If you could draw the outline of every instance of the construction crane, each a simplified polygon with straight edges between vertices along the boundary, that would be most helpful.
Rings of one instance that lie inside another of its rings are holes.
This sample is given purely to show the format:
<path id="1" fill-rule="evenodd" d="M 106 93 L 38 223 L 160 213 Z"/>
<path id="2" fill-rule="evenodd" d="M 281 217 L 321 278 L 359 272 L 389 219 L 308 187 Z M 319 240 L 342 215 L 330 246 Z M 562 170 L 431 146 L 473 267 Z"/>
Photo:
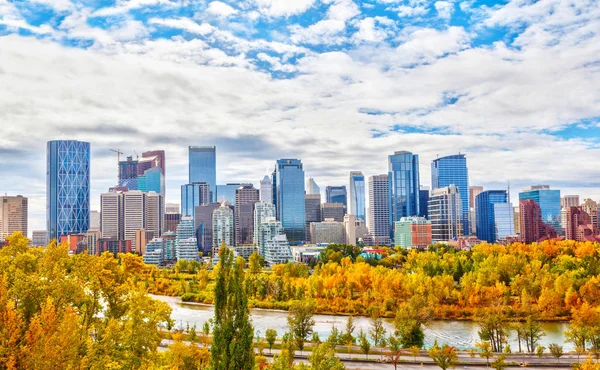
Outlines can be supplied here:
<path id="1" fill-rule="evenodd" d="M 120 168 L 119 164 L 120 160 L 120 155 L 124 154 L 122 151 L 121 153 L 119 149 L 108 149 L 111 151 L 117 153 L 117 160 L 118 168 L 117 175 L 118 179 L 117 184 L 118 186 L 120 179 Z"/>

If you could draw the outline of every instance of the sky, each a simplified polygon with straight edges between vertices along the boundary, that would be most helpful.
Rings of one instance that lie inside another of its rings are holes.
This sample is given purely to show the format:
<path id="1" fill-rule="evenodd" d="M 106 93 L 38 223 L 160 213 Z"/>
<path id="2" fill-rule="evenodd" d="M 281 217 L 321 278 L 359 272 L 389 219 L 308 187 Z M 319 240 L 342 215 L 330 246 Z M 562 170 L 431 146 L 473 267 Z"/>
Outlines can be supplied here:
<path id="1" fill-rule="evenodd" d="M 467 154 L 471 185 L 482 185 L 487 189 L 504 189 L 510 180 L 513 199 L 522 187 L 543 182 L 566 193 L 600 200 L 600 3 L 596 0 L 367 0 L 241 0 L 233 1 L 175 0 L 52 0 L 0 1 L 0 193 L 29 196 L 30 230 L 45 229 L 45 144 L 48 140 L 73 139 L 92 142 L 92 209 L 99 210 L 99 195 L 117 182 L 117 156 L 108 149 L 119 149 L 128 155 L 158 148 L 166 151 L 167 202 L 179 202 L 179 186 L 187 181 L 187 146 L 192 145 L 217 145 L 217 182 L 259 182 L 279 158 L 302 158 L 306 174 L 322 186 L 347 184 L 350 170 L 359 170 L 368 176 L 387 172 L 387 155 L 404 149 L 420 155 L 421 185 L 430 185 L 430 160 L 459 152 Z"/>

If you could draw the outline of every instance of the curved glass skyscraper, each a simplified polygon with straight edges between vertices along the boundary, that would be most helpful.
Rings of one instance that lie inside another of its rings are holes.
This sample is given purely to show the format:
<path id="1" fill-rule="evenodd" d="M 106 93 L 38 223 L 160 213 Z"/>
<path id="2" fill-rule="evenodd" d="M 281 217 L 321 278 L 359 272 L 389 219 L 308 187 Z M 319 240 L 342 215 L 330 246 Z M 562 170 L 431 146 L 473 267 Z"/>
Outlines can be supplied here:
<path id="1" fill-rule="evenodd" d="M 282 222 L 283 227 L 290 243 L 299 243 L 304 240 L 305 232 L 305 176 L 302 163 L 299 159 L 282 159 L 277 160 L 275 170 L 273 174 L 274 194 L 275 202 L 277 213 L 277 219 Z"/>
<path id="2" fill-rule="evenodd" d="M 457 154 L 438 158 L 432 162 L 431 172 L 432 180 L 432 189 L 444 188 L 450 185 L 454 185 L 458 188 L 460 195 L 462 207 L 461 220 L 463 227 L 463 235 L 470 235 L 469 218 L 469 209 L 470 205 L 469 196 L 469 190 L 468 171 L 466 157 L 464 154 Z"/>
<path id="3" fill-rule="evenodd" d="M 389 191 L 390 213 L 390 235 L 393 235 L 393 225 L 403 217 L 414 216 L 418 216 L 420 211 L 420 199 L 419 156 L 406 151 L 398 151 L 388 157 L 388 171 Z"/>
<path id="4" fill-rule="evenodd" d="M 349 194 L 349 203 L 350 211 L 349 213 L 364 221 L 366 220 L 365 191 L 365 179 L 363 174 L 359 171 L 350 171 Z"/>
<path id="5" fill-rule="evenodd" d="M 89 228 L 90 206 L 90 143 L 71 140 L 58 140 L 47 142 L 47 193 L 46 197 L 47 207 L 47 228 L 50 239 L 58 239 L 64 235 L 87 232 Z"/>

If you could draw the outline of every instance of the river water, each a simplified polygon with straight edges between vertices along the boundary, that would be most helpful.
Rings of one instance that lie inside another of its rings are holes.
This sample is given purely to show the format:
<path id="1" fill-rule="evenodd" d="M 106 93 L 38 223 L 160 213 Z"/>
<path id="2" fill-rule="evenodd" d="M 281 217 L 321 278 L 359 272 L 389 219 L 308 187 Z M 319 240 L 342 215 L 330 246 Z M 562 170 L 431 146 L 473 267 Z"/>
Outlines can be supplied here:
<path id="1" fill-rule="evenodd" d="M 476 323 L 469 321 L 438 320 L 428 323 L 425 329 L 425 337 L 426 347 L 431 346 L 436 339 L 440 345 L 447 344 L 463 349 L 471 349 L 475 342 L 479 340 L 478 333 L 478 327 Z M 172 309 L 172 318 L 175 322 L 176 327 L 183 328 L 196 324 L 197 330 L 201 331 L 203 323 L 213 316 L 213 306 L 182 303 L 178 297 L 154 296 L 154 298 L 168 303 Z M 259 309 L 252 309 L 251 314 L 256 333 L 263 338 L 267 329 L 271 328 L 276 330 L 279 337 L 287 331 L 287 312 L 282 311 Z M 565 342 L 564 333 L 567 327 L 567 323 L 555 322 L 545 322 L 541 324 L 545 334 L 540 340 L 540 344 L 547 348 L 550 343 L 557 343 L 563 345 L 565 351 L 573 350 L 573 344 Z M 325 315 L 314 315 L 315 324 L 314 329 L 319 335 L 321 340 L 325 340 L 329 335 L 333 326 L 343 332 L 348 318 L 343 316 Z M 369 329 L 369 319 L 365 317 L 354 317 L 355 336 L 361 328 L 367 333 Z M 511 335 L 510 344 L 513 352 L 519 350 L 515 335 Z M 385 320 L 385 326 L 389 333 L 393 328 L 392 320 Z"/>

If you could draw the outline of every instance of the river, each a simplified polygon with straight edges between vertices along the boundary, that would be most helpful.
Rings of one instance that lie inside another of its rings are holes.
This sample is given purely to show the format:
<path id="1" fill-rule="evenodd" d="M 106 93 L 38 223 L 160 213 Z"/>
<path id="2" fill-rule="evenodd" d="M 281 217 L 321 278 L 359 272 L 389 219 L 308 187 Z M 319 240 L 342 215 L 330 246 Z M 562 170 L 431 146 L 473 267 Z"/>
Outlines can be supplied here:
<path id="1" fill-rule="evenodd" d="M 426 347 L 431 346 L 436 339 L 440 345 L 447 344 L 463 349 L 471 349 L 478 338 L 478 325 L 471 321 L 437 320 L 428 323 L 425 329 L 425 337 Z M 213 306 L 192 304 L 183 302 L 177 297 L 153 296 L 154 298 L 168 303 L 172 309 L 172 318 L 175 322 L 176 327 L 183 328 L 196 324 L 197 330 L 201 331 L 203 323 L 213 316 Z M 251 314 L 256 333 L 263 338 L 267 329 L 271 328 L 276 330 L 280 337 L 287 329 L 287 312 L 283 311 L 259 309 L 252 309 Z M 568 324 L 560 322 L 545 322 L 541 325 L 545 335 L 540 339 L 540 344 L 547 348 L 550 343 L 562 344 L 565 351 L 570 351 L 574 349 L 573 344 L 565 342 L 564 333 Z M 329 335 L 334 325 L 338 330 L 343 331 L 346 324 L 347 318 L 343 316 L 325 315 L 314 315 L 315 324 L 314 329 L 319 335 L 321 340 L 325 340 Z M 362 329 L 367 333 L 369 328 L 369 319 L 365 317 L 354 317 L 355 335 Z M 510 338 L 510 345 L 513 352 L 518 351 L 518 344 L 513 333 Z M 386 320 L 385 325 L 388 332 L 394 329 L 391 320 Z"/>

